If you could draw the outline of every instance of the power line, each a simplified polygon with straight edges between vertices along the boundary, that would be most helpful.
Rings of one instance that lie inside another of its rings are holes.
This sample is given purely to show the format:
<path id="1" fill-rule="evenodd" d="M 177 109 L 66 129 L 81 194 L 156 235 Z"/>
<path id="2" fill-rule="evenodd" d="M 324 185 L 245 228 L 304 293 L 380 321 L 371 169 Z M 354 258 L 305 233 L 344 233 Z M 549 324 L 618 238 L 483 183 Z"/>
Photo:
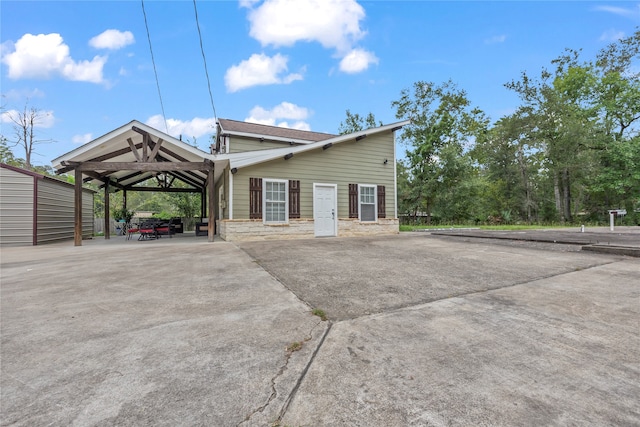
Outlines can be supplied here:
<path id="1" fill-rule="evenodd" d="M 195 17 L 199 38 L 202 56 L 203 58 L 205 73 L 207 81 L 208 88 L 210 100 L 214 115 L 214 120 L 218 121 L 217 120 L 217 116 L 213 98 L 211 88 L 210 79 L 209 77 L 203 44 L 201 32 L 199 24 L 198 15 L 196 4 L 196 0 L 193 0 L 194 9 L 195 13 Z"/>
<path id="2" fill-rule="evenodd" d="M 168 133 L 168 129 L 164 107 L 160 90 L 159 81 L 156 67 L 153 53 L 151 41 L 147 19 L 146 13 L 144 5 L 144 0 L 141 0 L 142 8 L 148 40 L 149 44 L 152 62 L 156 81 L 158 92 L 165 128 L 166 133 Z"/>

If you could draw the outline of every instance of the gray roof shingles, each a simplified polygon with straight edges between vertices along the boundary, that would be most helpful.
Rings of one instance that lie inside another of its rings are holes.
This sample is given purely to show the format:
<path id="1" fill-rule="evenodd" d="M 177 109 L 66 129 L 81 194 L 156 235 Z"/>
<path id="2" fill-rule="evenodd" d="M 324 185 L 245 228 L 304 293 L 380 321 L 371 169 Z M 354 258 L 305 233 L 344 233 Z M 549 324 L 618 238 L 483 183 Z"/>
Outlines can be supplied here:
<path id="1" fill-rule="evenodd" d="M 217 119 L 220 125 L 223 133 L 228 132 L 238 132 L 242 133 L 253 134 L 257 137 L 274 137 L 288 139 L 314 142 L 329 139 L 337 136 L 333 134 L 306 131 L 259 124 L 238 121 L 226 119 Z"/>

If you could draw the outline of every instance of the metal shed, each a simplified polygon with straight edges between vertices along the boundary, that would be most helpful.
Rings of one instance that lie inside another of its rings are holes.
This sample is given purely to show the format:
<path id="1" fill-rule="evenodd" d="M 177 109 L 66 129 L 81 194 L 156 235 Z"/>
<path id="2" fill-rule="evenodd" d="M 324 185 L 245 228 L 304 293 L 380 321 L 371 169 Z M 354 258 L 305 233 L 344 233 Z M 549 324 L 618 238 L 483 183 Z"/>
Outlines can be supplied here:
<path id="1" fill-rule="evenodd" d="M 7 246 L 35 245 L 74 238 L 74 185 L 41 174 L 0 163 L 0 245 Z M 83 189 L 82 200 L 83 209 L 82 224 L 82 237 L 86 239 L 93 237 L 94 217 L 94 205 L 93 198 L 95 191 L 88 189 Z"/>

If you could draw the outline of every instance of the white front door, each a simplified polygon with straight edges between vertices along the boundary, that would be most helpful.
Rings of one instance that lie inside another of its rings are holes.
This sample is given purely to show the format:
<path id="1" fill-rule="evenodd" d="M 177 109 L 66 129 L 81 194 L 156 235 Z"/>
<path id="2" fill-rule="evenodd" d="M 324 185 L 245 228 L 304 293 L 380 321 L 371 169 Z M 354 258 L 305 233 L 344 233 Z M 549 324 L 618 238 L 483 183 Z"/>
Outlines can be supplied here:
<path id="1" fill-rule="evenodd" d="M 333 236 L 337 236 L 337 185 L 333 184 L 314 184 L 314 225 L 316 237 Z"/>

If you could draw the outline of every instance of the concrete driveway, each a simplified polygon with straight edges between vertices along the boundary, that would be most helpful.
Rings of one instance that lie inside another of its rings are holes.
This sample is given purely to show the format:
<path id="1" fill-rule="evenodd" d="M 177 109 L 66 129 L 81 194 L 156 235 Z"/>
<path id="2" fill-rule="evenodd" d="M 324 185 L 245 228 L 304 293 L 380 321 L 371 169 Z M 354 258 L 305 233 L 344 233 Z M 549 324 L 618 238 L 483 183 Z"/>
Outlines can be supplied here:
<path id="1" fill-rule="evenodd" d="M 80 248 L 64 245 L 2 250 L 2 425 L 276 425 L 304 426 L 547 425 L 640 425 L 640 259 L 585 252 L 563 245 L 510 245 L 417 234 L 373 238 L 327 239 L 241 243 L 152 242 L 144 245 L 88 244 Z M 326 310 L 330 320 L 324 323 L 310 313 L 311 306 Z M 292 342 L 302 342 L 301 351 L 286 352 Z"/>
<path id="2" fill-rule="evenodd" d="M 277 408 L 282 407 L 328 324 L 310 313 L 310 309 L 237 248 L 229 243 L 201 243 L 191 240 L 169 239 L 150 242 L 124 242 L 124 238 L 114 238 L 108 243 L 101 241 L 85 242 L 85 246 L 73 247 L 71 243 L 26 248 L 2 249 L 1 266 L 1 383 L 1 425 L 22 426 L 67 425 L 232 426 L 249 419 L 249 424 L 266 425 L 277 418 Z M 304 342 L 301 350 L 291 355 L 285 350 L 292 342 Z"/>

